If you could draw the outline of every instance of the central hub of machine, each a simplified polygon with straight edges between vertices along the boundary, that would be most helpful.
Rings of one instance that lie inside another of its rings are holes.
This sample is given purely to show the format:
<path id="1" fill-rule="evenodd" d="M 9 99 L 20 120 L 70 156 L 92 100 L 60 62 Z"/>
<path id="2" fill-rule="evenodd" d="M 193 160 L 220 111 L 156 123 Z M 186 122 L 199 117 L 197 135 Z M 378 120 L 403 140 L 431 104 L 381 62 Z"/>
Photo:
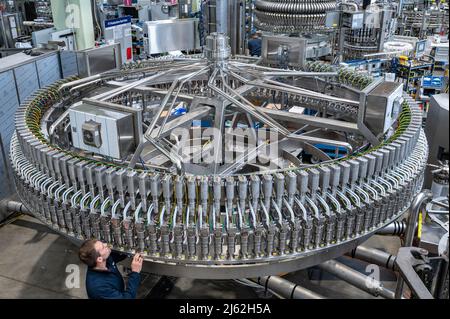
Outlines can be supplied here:
<path id="1" fill-rule="evenodd" d="M 213 33 L 206 37 L 206 44 L 204 49 L 204 53 L 207 60 L 215 65 L 219 65 L 223 66 L 227 64 L 231 54 L 231 48 L 229 44 L 229 38 L 227 35 L 220 33 Z"/>

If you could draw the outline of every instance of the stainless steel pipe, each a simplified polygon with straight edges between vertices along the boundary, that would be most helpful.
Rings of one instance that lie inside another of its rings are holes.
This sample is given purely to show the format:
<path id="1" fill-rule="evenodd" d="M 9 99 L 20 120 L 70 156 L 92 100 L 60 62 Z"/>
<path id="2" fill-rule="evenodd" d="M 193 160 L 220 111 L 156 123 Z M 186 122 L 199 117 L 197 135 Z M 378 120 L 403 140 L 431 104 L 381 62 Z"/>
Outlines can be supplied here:
<path id="1" fill-rule="evenodd" d="M 349 254 L 351 257 L 384 267 L 391 270 L 395 270 L 395 262 L 396 256 L 390 254 L 385 252 L 378 249 L 368 247 L 361 245 L 356 248 Z"/>
<path id="2" fill-rule="evenodd" d="M 425 204 L 433 198 L 433 193 L 429 190 L 424 190 L 417 195 L 410 208 L 410 214 L 408 219 L 406 233 L 403 247 L 408 247 L 412 246 L 417 222 L 420 210 Z"/>
<path id="3" fill-rule="evenodd" d="M 7 209 L 12 212 L 16 212 L 21 213 L 28 214 L 30 213 L 28 209 L 23 205 L 23 203 L 15 201 L 8 201 L 7 205 Z"/>
<path id="4" fill-rule="evenodd" d="M 324 299 L 326 298 L 312 291 L 299 286 L 296 284 L 289 281 L 278 276 L 266 276 L 264 277 L 260 277 L 256 279 L 250 279 L 254 282 L 273 291 L 283 297 L 289 299 Z"/>
<path id="5" fill-rule="evenodd" d="M 382 283 L 367 276 L 345 265 L 334 260 L 330 260 L 318 265 L 319 268 L 354 286 L 375 296 L 379 296 L 383 297 L 387 299 L 394 299 L 395 293 L 383 287 Z"/>
<path id="6" fill-rule="evenodd" d="M 216 1 L 216 32 L 218 33 L 229 34 L 228 19 L 228 7 L 229 5 L 228 0 L 219 0 L 221 1 Z"/>
<path id="7" fill-rule="evenodd" d="M 397 236 L 404 235 L 406 231 L 407 224 L 405 220 L 401 221 L 396 221 L 379 230 L 376 234 L 379 235 L 388 235 Z"/>
<path id="8" fill-rule="evenodd" d="M 410 210 L 410 214 L 408 220 L 405 238 L 403 247 L 411 247 L 413 243 L 414 236 L 416 227 L 416 223 L 419 215 L 420 209 L 429 201 L 433 199 L 433 193 L 429 190 L 424 190 L 418 194 L 411 205 Z M 404 282 L 403 278 L 399 275 L 396 288 L 395 295 L 396 299 L 403 297 L 403 290 Z"/>

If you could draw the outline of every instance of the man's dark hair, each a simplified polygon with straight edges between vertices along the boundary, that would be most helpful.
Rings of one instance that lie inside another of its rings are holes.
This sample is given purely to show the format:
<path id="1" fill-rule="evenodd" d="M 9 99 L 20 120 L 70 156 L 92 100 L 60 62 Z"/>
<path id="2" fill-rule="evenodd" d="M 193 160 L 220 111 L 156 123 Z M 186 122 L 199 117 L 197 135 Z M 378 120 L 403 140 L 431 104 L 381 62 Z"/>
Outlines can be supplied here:
<path id="1" fill-rule="evenodd" d="M 92 239 L 85 241 L 81 246 L 79 250 L 79 256 L 80 260 L 90 267 L 92 268 L 96 266 L 97 262 L 97 258 L 99 257 L 99 253 L 97 252 L 95 248 L 95 243 L 98 241 L 95 239 Z"/>

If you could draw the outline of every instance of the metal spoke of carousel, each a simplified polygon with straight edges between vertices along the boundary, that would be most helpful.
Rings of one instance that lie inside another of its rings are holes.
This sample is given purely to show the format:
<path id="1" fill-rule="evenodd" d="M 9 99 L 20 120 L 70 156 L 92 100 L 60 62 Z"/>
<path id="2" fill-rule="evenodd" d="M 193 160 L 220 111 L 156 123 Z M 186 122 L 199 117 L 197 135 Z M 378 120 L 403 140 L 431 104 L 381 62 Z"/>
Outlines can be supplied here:
<path id="1" fill-rule="evenodd" d="M 204 56 L 147 60 L 89 78 L 63 80 L 32 95 L 16 112 L 16 132 L 11 143 L 11 159 L 19 195 L 31 213 L 56 231 L 74 241 L 95 238 L 110 243 L 115 250 L 130 253 L 141 251 L 154 273 L 184 277 L 225 279 L 258 277 L 306 268 L 344 254 L 387 225 L 401 217 L 421 188 L 428 154 L 428 145 L 421 126 L 421 112 L 415 102 L 402 92 L 401 84 L 381 80 L 361 82 L 354 87 L 343 81 L 342 71 L 316 65 L 310 72 L 269 68 L 243 58 L 231 59 L 227 36 L 215 33 L 207 36 Z M 257 1 L 258 10 L 275 2 Z M 309 110 L 309 115 L 293 112 L 299 107 Z M 387 109 L 386 116 L 376 113 L 382 108 Z"/>

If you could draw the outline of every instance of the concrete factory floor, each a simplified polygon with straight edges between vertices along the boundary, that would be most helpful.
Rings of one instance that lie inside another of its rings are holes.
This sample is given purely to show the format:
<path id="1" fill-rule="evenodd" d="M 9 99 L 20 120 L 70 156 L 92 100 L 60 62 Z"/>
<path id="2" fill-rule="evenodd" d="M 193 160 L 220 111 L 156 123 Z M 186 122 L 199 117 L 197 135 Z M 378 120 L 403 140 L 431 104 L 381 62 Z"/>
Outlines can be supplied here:
<path id="1" fill-rule="evenodd" d="M 0 227 L 0 298 L 87 298 L 84 283 L 86 268 L 80 262 L 77 255 L 78 248 L 71 242 L 52 231 L 37 220 L 27 216 L 20 216 L 9 221 Z M 138 294 L 138 298 L 224 298 L 228 299 L 239 298 L 274 298 L 269 294 L 265 294 L 263 289 L 255 289 L 233 281 L 194 280 L 181 278 L 177 279 L 171 278 L 161 281 L 159 276 L 144 273 Z M 331 298 L 374 298 L 374 297 L 316 268 L 300 271 L 286 275 L 285 278 L 325 296 Z M 382 249 L 391 253 L 395 253 L 400 245 L 399 239 L 394 237 L 373 236 L 368 242 L 370 246 Z M 381 272 L 381 279 L 387 289 L 395 290 L 395 274 L 383 268 Z M 340 261 L 364 273 L 368 264 L 348 257 L 340 257 Z M 121 262 L 124 268 L 129 266 L 130 260 Z M 80 270 L 79 280 L 76 280 L 76 269 Z"/>

